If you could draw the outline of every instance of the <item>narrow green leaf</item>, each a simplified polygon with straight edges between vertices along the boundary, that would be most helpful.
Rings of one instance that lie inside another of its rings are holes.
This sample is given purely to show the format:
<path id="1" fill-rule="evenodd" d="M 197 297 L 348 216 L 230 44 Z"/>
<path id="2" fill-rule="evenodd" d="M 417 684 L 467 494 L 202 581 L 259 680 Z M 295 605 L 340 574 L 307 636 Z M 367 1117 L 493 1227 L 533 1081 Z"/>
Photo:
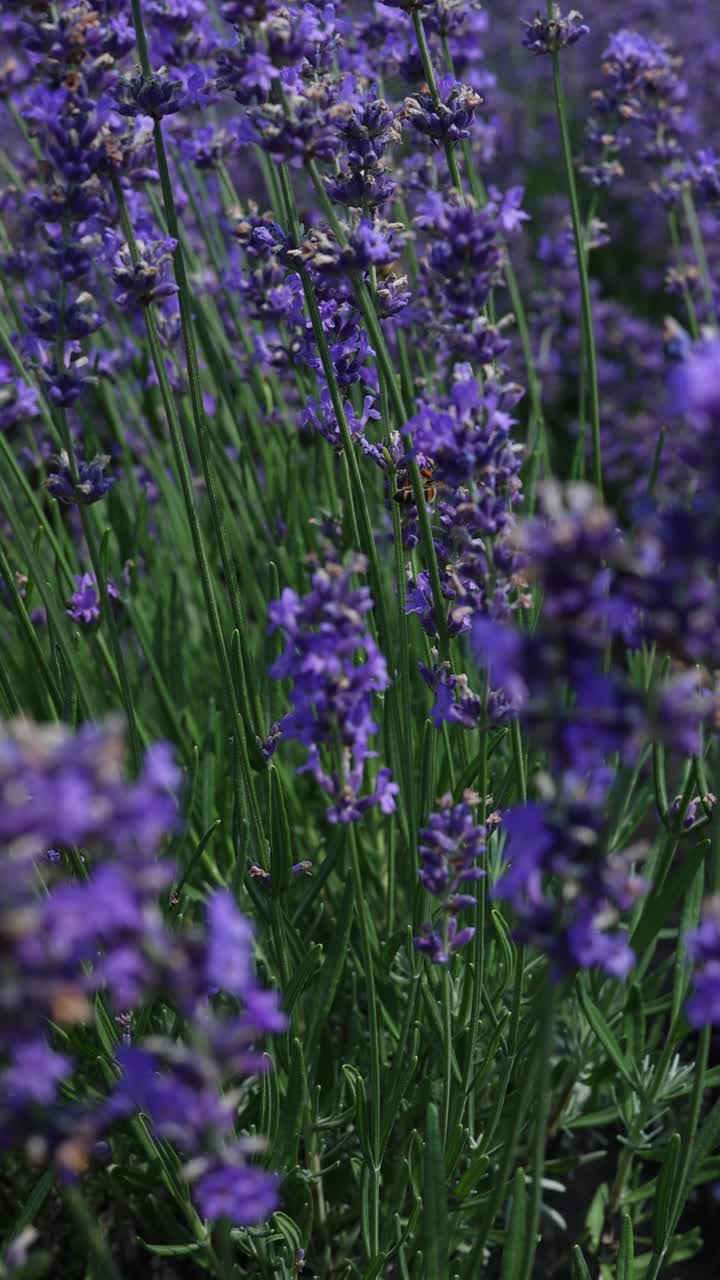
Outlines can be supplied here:
<path id="1" fill-rule="evenodd" d="M 203 1243 L 198 1241 L 194 1241 L 183 1244 L 169 1244 L 167 1245 L 150 1243 L 137 1236 L 138 1242 L 149 1252 L 158 1256 L 173 1257 L 186 1256 L 196 1252 L 203 1247 Z"/>
<path id="2" fill-rule="evenodd" d="M 18 1216 L 8 1233 L 7 1238 L 8 1242 L 14 1239 L 28 1226 L 32 1224 L 35 1217 L 43 1205 L 55 1182 L 56 1170 L 54 1166 L 50 1164 L 45 1170 L 38 1180 L 24 1203 Z"/>
<path id="3" fill-rule="evenodd" d="M 606 1212 L 609 1201 L 609 1191 L 608 1184 L 603 1181 L 597 1189 L 590 1204 L 586 1217 L 585 1223 L 590 1240 L 594 1249 L 597 1251 L 605 1219 Z"/>
<path id="4" fill-rule="evenodd" d="M 579 979 L 576 985 L 576 989 L 581 1007 L 592 1029 L 621 1075 L 634 1091 L 637 1091 L 637 1085 L 632 1072 L 631 1067 L 624 1055 L 614 1034 L 601 1011 L 591 998 L 583 979 Z"/>
<path id="5" fill-rule="evenodd" d="M 201 859 L 204 852 L 212 837 L 222 824 L 221 819 L 217 818 L 205 832 L 198 843 L 194 852 L 187 865 L 175 891 L 178 896 L 189 880 L 196 866 Z"/>
<path id="6" fill-rule="evenodd" d="M 632 1220 L 628 1214 L 624 1214 L 622 1220 L 621 1237 L 617 1267 L 617 1280 L 634 1280 L 635 1273 L 634 1260 L 634 1238 Z"/>
<path id="7" fill-rule="evenodd" d="M 375 1259 L 364 1273 L 363 1280 L 375 1280 L 381 1274 L 387 1258 L 387 1254 L 382 1252 L 375 1257 Z"/>
<path id="8" fill-rule="evenodd" d="M 273 1225 L 279 1234 L 288 1246 L 293 1256 L 302 1245 L 303 1241 L 302 1233 L 300 1228 L 293 1218 L 278 1210 L 272 1217 Z"/>
<path id="9" fill-rule="evenodd" d="M 675 961 L 671 1013 L 673 1023 L 678 1016 L 686 998 L 692 972 L 692 963 L 683 939 L 688 933 L 696 928 L 699 922 L 705 882 L 704 868 L 700 866 L 688 887 L 684 901 Z"/>
<path id="10" fill-rule="evenodd" d="M 455 1198 L 461 1200 L 470 1194 L 482 1179 L 489 1168 L 490 1160 L 488 1155 L 484 1154 L 476 1156 L 462 1177 L 455 1190 Z"/>
<path id="11" fill-rule="evenodd" d="M 680 902 L 684 900 L 686 893 L 705 857 L 710 842 L 704 839 L 684 856 L 681 864 L 673 875 L 665 879 L 664 886 L 658 891 L 652 891 L 645 900 L 644 906 L 637 924 L 630 938 L 630 946 L 640 958 L 654 940 Z"/>
<path id="12" fill-rule="evenodd" d="M 320 969 L 323 952 L 322 944 L 314 943 L 308 950 L 303 960 L 294 972 L 285 992 L 283 1001 L 286 1014 L 290 1014 L 302 992 L 314 974 Z"/>
<path id="13" fill-rule="evenodd" d="M 269 771 L 270 794 L 270 851 L 271 893 L 274 898 L 285 894 L 292 881 L 292 867 L 293 863 L 292 840 L 287 814 L 280 773 L 273 767 Z"/>
<path id="14" fill-rule="evenodd" d="M 294 1167 L 297 1161 L 297 1147 L 308 1101 L 308 1089 L 302 1045 L 299 1039 L 293 1038 L 290 1047 L 290 1068 L 287 1089 L 280 1108 L 280 1120 L 277 1137 L 272 1151 L 273 1165 L 281 1169 Z"/>
<path id="15" fill-rule="evenodd" d="M 449 1280 L 449 1249 L 447 1187 L 438 1109 L 432 1102 L 428 1107 L 426 1117 L 424 1152 L 423 1237 L 425 1260 L 425 1280 Z"/>
<path id="16" fill-rule="evenodd" d="M 525 1259 L 525 1247 L 527 1227 L 527 1191 L 524 1170 L 518 1167 L 514 1176 L 512 1196 L 512 1204 L 507 1227 L 502 1257 L 501 1280 L 518 1280 L 523 1274 Z"/>
<path id="17" fill-rule="evenodd" d="M 510 983 L 514 972 L 515 962 L 515 948 L 510 939 L 507 923 L 501 913 L 496 909 L 491 909 L 491 922 L 502 952 L 506 971 L 503 980 L 503 985 Z"/>
<path id="18" fill-rule="evenodd" d="M 320 977 L 313 993 L 312 1009 L 308 1021 L 305 1033 L 306 1056 L 311 1060 L 321 1031 L 324 1026 L 331 1011 L 336 991 L 343 972 L 346 960 L 353 916 L 353 887 L 351 878 L 347 879 L 338 917 L 333 929 L 332 940 L 328 948 Z"/>
<path id="19" fill-rule="evenodd" d="M 420 823 L 424 822 L 433 805 L 434 776 L 435 764 L 435 751 L 437 735 L 437 731 L 430 721 L 426 721 L 424 726 L 419 776 L 420 780 L 417 796 L 418 806 L 418 819 Z"/>
<path id="20" fill-rule="evenodd" d="M 592 1280 L 591 1274 L 586 1262 L 581 1248 L 577 1244 L 573 1247 L 572 1254 L 572 1276 L 573 1280 Z"/>
<path id="21" fill-rule="evenodd" d="M 355 1108 L 355 1117 L 357 1128 L 358 1138 L 363 1155 L 368 1164 L 373 1164 L 372 1145 L 370 1139 L 368 1119 L 367 1096 L 364 1079 L 356 1069 L 348 1064 L 343 1064 L 342 1070 L 350 1086 Z"/>
<path id="22" fill-rule="evenodd" d="M 671 1138 L 665 1153 L 659 1179 L 654 1203 L 653 1224 L 653 1248 L 659 1252 L 663 1250 L 672 1228 L 672 1205 L 674 1198 L 674 1190 L 679 1167 L 681 1148 L 681 1137 L 676 1132 Z"/>
<path id="23" fill-rule="evenodd" d="M 714 1104 L 697 1133 L 695 1143 L 695 1149 L 688 1176 L 688 1188 L 697 1179 L 704 1161 L 715 1149 L 720 1143 L 720 1100 Z"/>

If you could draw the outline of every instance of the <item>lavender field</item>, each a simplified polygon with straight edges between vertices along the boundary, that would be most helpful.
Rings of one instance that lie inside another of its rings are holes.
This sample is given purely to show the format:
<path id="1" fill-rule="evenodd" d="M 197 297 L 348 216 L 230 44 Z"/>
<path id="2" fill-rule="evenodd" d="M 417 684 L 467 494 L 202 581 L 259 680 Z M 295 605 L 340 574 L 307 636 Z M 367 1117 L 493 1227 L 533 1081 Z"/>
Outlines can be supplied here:
<path id="1" fill-rule="evenodd" d="M 715 0 L 587 0 L 584 13 L 505 0 L 317 0 L 3 0 L 0 28 L 0 1280 L 717 1280 L 720 1196 L 720 681 L 720 7 Z"/>

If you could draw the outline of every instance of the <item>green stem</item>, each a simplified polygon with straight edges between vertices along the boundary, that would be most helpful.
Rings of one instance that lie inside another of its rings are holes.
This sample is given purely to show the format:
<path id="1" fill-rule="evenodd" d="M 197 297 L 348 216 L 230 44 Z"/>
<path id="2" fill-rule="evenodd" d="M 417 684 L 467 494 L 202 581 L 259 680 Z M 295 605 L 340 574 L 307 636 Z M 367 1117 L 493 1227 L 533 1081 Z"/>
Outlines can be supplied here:
<path id="1" fill-rule="evenodd" d="M 698 266 L 703 289 L 703 295 L 710 318 L 717 324 L 718 320 L 712 281 L 701 228 L 699 222 L 692 194 L 690 189 L 686 189 L 683 193 L 683 208 L 690 233 L 693 249 Z"/>
<path id="2" fill-rule="evenodd" d="M 654 1252 L 647 1273 L 647 1280 L 658 1280 L 665 1267 L 675 1231 L 691 1188 L 691 1175 L 706 1084 L 713 1030 L 712 1025 L 706 1025 L 700 1033 L 688 1118 L 685 1130 L 680 1165 L 674 1186 L 672 1204 L 668 1216 L 668 1224 L 663 1246 Z M 720 819 L 715 815 L 712 852 L 709 862 L 708 893 L 713 896 L 720 885 Z"/>
<path id="3" fill-rule="evenodd" d="M 523 1280 L 532 1280 L 534 1262 L 537 1248 L 542 1198 L 542 1181 L 544 1169 L 549 1117 L 551 1108 L 551 1062 L 555 1013 L 558 1000 L 557 988 L 550 983 L 546 991 L 546 996 L 542 1011 L 538 1045 L 539 1061 L 537 1079 L 535 1088 L 537 1101 L 534 1132 L 531 1148 L 531 1174 L 527 1221 L 527 1234 L 524 1267 L 522 1273 Z"/>
<path id="4" fill-rule="evenodd" d="M 436 107 L 440 105 L 441 101 L 436 78 L 422 18 L 419 9 L 413 9 L 412 17 L 418 48 L 425 77 L 433 103 Z M 461 177 L 454 148 L 450 142 L 446 141 L 444 147 L 448 168 L 452 182 L 460 196 L 464 201 L 464 195 Z"/>
<path id="5" fill-rule="evenodd" d="M 680 280 L 688 321 L 691 336 L 694 341 L 698 341 L 700 336 L 700 330 L 695 307 L 686 279 L 686 269 L 678 225 L 677 213 L 672 209 L 668 216 L 668 223 L 672 245 L 677 262 L 678 270 L 680 274 Z"/>
<path id="6" fill-rule="evenodd" d="M 541 1064 L 540 1057 L 548 1040 L 544 1014 L 539 1011 L 549 1002 L 546 988 L 543 984 L 536 1007 L 539 1015 L 536 1021 L 536 1035 L 526 1060 L 522 1064 L 517 1056 L 510 1065 L 514 1065 L 516 1078 L 519 1082 L 511 1101 L 505 1104 L 505 1110 L 510 1112 L 509 1128 L 502 1143 L 500 1163 L 493 1179 L 491 1192 L 484 1209 L 482 1222 L 473 1243 L 473 1267 L 477 1258 L 481 1257 L 499 1210 L 507 1193 L 509 1178 L 515 1157 L 524 1118 L 528 1107 L 538 1068 Z M 473 1270 L 467 1270 L 468 1280 L 477 1273 Z M 513 1054 L 512 1033 L 508 1053 Z"/>
<path id="7" fill-rule="evenodd" d="M 232 716 L 232 730 L 241 740 L 238 744 L 243 779 L 252 814 L 256 834 L 258 861 L 265 866 L 267 845 L 248 756 L 245 723 L 238 708 L 236 692 L 203 537 L 196 506 L 191 472 L 186 444 L 169 381 L 152 307 L 148 305 L 145 309 L 146 328 L 153 366 L 157 377 L 169 432 L 176 470 L 179 479 L 196 559 L 200 575 L 201 585 L 218 664 Z M 133 260 L 138 261 L 137 246 L 120 185 L 116 181 L 115 190 L 122 225 Z"/>
<path id="8" fill-rule="evenodd" d="M 447 659 L 449 651 L 446 611 L 432 529 L 422 477 L 406 436 L 402 434 L 403 445 L 406 451 L 405 463 L 413 492 L 413 498 L 417 509 L 423 550 L 430 578 L 434 608 L 437 620 L 441 661 Z M 375 352 L 379 371 L 385 379 L 396 424 L 401 433 L 407 421 L 408 416 L 379 320 L 369 291 L 363 279 L 357 275 L 353 281 L 359 307 Z M 326 216 L 341 245 L 347 245 L 346 233 L 329 200 L 315 162 L 311 161 L 308 166 L 308 172 Z"/>
<path id="9" fill-rule="evenodd" d="M 447 1146 L 450 1112 L 450 1106 L 453 1082 L 452 1071 L 452 993 L 449 970 L 450 958 L 442 968 L 443 1043 L 442 1109 L 441 1114 L 441 1127 L 443 1150 Z"/>
<path id="10" fill-rule="evenodd" d="M 109 1280 L 121 1280 L 121 1274 L 116 1265 L 95 1213 L 91 1211 L 78 1187 L 71 1184 L 65 1188 L 64 1199 L 73 1220 L 86 1242 L 89 1254 L 98 1270 Z"/>
<path id="11" fill-rule="evenodd" d="M 555 50 L 552 54 L 553 85 L 564 159 L 580 286 L 582 319 L 587 343 L 587 357 L 590 398 L 590 411 L 592 438 L 592 459 L 593 481 L 602 497 L 603 487 L 597 359 L 587 258 L 575 177 L 572 149 L 565 98 L 560 69 L 559 53 Z"/>
<path id="12" fill-rule="evenodd" d="M 251 659 L 247 647 L 247 630 L 240 601 L 236 569 L 229 547 L 222 506 L 219 497 L 201 388 L 192 314 L 193 306 L 161 122 L 155 119 L 153 134 L 167 228 L 170 236 L 177 242 L 173 255 L 174 274 L 178 288 L 178 298 L 193 418 L 212 522 L 230 600 L 234 626 L 239 635 L 242 654 L 242 672 L 238 694 L 233 703 L 251 733 L 260 731 L 261 726 L 255 723 L 255 714 L 251 705 L 244 674 L 250 670 Z M 133 21 L 143 74 L 148 77 L 151 73 L 148 49 L 143 23 L 140 0 L 132 0 Z"/>
<path id="13" fill-rule="evenodd" d="M 355 824 L 349 823 L 349 836 L 355 903 L 361 938 L 361 947 L 365 974 L 370 1046 L 369 1106 L 370 1120 L 370 1151 L 372 1159 L 368 1167 L 370 1182 L 370 1254 L 368 1261 L 376 1257 L 380 1248 L 380 1183 L 381 1161 L 381 1054 L 377 999 L 375 986 L 374 963 L 365 896 L 365 888 L 361 872 Z"/>

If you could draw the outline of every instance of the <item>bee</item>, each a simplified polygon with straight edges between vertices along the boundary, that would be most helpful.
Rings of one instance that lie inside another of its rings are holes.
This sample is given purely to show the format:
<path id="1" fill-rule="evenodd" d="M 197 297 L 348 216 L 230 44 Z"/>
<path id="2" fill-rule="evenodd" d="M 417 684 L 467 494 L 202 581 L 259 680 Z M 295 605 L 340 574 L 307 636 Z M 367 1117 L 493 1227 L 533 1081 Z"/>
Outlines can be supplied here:
<path id="1" fill-rule="evenodd" d="M 423 484 L 424 494 L 426 503 L 431 503 L 436 495 L 437 487 L 434 481 L 432 467 L 422 465 L 419 469 Z M 412 486 L 407 479 L 405 483 L 397 488 L 393 494 L 393 500 L 402 505 L 413 505 L 415 500 Z"/>

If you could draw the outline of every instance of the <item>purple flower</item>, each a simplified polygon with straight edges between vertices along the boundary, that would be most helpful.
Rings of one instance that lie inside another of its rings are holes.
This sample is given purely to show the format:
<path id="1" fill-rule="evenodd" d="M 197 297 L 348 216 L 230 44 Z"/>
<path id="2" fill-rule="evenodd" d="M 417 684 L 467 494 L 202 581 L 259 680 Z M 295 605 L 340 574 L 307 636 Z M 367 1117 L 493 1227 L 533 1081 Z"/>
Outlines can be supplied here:
<path id="1" fill-rule="evenodd" d="M 31 1103 L 48 1106 L 55 1100 L 58 1084 L 72 1072 L 72 1062 L 68 1057 L 53 1051 L 43 1038 L 20 1043 L 13 1049 L 10 1064 L 0 1075 L 0 1082 L 9 1099 L 18 1107 Z"/>
<path id="2" fill-rule="evenodd" d="M 94 574 L 86 573 L 81 576 L 75 576 L 76 590 L 72 595 L 66 612 L 73 621 L 81 623 L 87 626 L 91 626 L 100 621 L 100 597 L 96 578 Z M 107 591 L 110 599 L 119 599 L 119 593 L 113 580 L 107 579 Z"/>
<path id="3" fill-rule="evenodd" d="M 90 293 L 83 291 L 71 301 L 66 303 L 61 314 L 59 306 L 53 299 L 47 299 L 39 304 L 27 305 L 24 310 L 24 319 L 29 329 L 36 337 L 51 341 L 57 339 L 62 325 L 66 338 L 75 339 L 82 339 L 87 337 L 103 323 L 102 315 L 97 311 L 95 301 Z"/>
<path id="4" fill-rule="evenodd" d="M 110 461 L 109 455 L 97 454 L 89 463 L 77 457 L 77 479 L 74 480 L 68 454 L 62 450 L 54 460 L 56 469 L 47 477 L 46 486 L 50 493 L 64 503 L 71 505 L 76 504 L 89 505 L 98 501 L 106 494 L 115 482 L 115 478 L 104 475 L 105 468 Z"/>
<path id="5" fill-rule="evenodd" d="M 450 77 L 445 77 L 438 82 L 439 102 L 430 94 L 419 93 L 406 99 L 403 108 L 403 116 L 417 131 L 431 139 L 437 145 L 446 144 L 454 146 L 460 141 L 471 137 L 471 126 L 475 113 L 483 98 L 469 86 L 461 84 Z"/>
<path id="6" fill-rule="evenodd" d="M 4 941 L 0 988 L 0 1130 L 4 1147 L 31 1135 L 42 1136 L 55 1160 L 72 1174 L 88 1162 L 100 1136 L 117 1119 L 143 1110 L 156 1133 L 192 1159 L 198 1205 L 206 1215 L 230 1213 L 237 1223 L 251 1223 L 273 1210 L 272 1176 L 248 1163 L 258 1141 L 235 1136 L 238 1096 L 228 1086 L 242 1076 L 268 1067 L 259 1047 L 260 1037 L 287 1027 L 276 993 L 259 987 L 252 961 L 253 930 L 224 890 L 208 899 L 206 924 L 169 929 L 161 908 L 174 874 L 173 865 L 157 857 L 160 840 L 177 826 L 173 791 L 180 778 L 168 747 L 159 743 L 149 750 L 139 777 L 131 783 L 124 778 L 122 736 L 117 726 L 86 725 L 75 734 L 55 724 L 43 730 L 23 720 L 0 737 L 0 843 L 11 852 L 12 869 L 0 907 L 0 928 Z M 65 1102 L 57 1087 L 73 1074 L 72 1039 L 64 1041 L 62 1055 L 53 1045 L 53 1029 L 92 1021 L 92 998 L 100 991 L 123 1025 L 129 1024 L 132 1009 L 160 998 L 177 1013 L 183 1036 L 155 1034 L 149 1045 L 124 1043 L 116 1055 L 123 1072 L 108 1099 Z M 86 847 L 85 874 L 76 880 L 64 879 L 71 861 L 46 860 L 49 841 Z M 226 1177 L 224 1199 L 210 1172 L 233 1169 L 234 1181 Z M 231 994 L 232 1001 L 212 999 L 220 990 Z"/>
<path id="7" fill-rule="evenodd" d="M 117 110 L 121 115 L 132 117 L 144 115 L 158 121 L 165 116 L 179 111 L 182 105 L 183 89 L 180 82 L 167 79 L 164 75 L 154 73 L 147 77 L 138 69 L 135 73 L 125 76 L 118 81 L 113 90 Z"/>
<path id="8" fill-rule="evenodd" d="M 533 21 L 524 21 L 526 28 L 522 43 L 534 55 L 553 54 L 567 46 L 574 44 L 589 33 L 589 28 L 583 21 L 583 16 L 578 10 L 571 10 L 563 17 L 559 4 L 553 4 L 551 18 L 544 16 L 538 11 Z"/>
<path id="9" fill-rule="evenodd" d="M 703 747 L 703 730 L 705 726 L 716 722 L 718 709 L 717 696 L 703 686 L 700 672 L 694 669 L 677 676 L 660 689 L 654 711 L 653 722 L 658 739 L 683 756 L 701 755 Z"/>
<path id="10" fill-rule="evenodd" d="M 194 1186 L 194 1198 L 202 1215 L 211 1220 L 222 1217 L 227 1218 L 237 1226 L 253 1225 L 268 1218 L 279 1205 L 278 1178 L 271 1173 L 255 1166 L 239 1166 L 231 1164 L 218 1164 L 203 1175 Z"/>
<path id="11" fill-rule="evenodd" d="M 716 896 L 705 900 L 700 925 L 685 935 L 685 943 L 693 965 L 692 989 L 686 1004 L 686 1014 L 691 1026 L 696 1027 L 720 1023 L 720 901 Z"/>
<path id="12" fill-rule="evenodd" d="M 466 791 L 462 802 L 455 805 L 450 794 L 442 797 L 439 810 L 430 815 L 427 826 L 421 830 L 419 848 L 421 864 L 418 877 L 425 890 L 441 900 L 445 921 L 441 932 L 429 923 L 422 926 L 420 933 L 414 940 L 415 947 L 428 953 L 434 963 L 447 963 L 449 954 L 457 950 L 473 937 L 475 930 L 469 926 L 459 931 L 456 917 L 460 911 L 475 905 L 476 898 L 464 890 L 486 873 L 477 864 L 485 851 L 486 829 L 474 822 L 472 808 L 480 799 L 474 793 Z"/>
<path id="13" fill-rule="evenodd" d="M 114 260 L 112 275 L 117 288 L 115 300 L 120 307 L 142 307 L 171 298 L 178 292 L 174 281 L 166 279 L 166 264 L 172 260 L 173 253 L 177 246 L 177 241 L 170 237 L 164 238 L 148 246 L 141 239 L 136 242 L 137 260 L 126 245 L 120 248 Z"/>
<path id="14" fill-rule="evenodd" d="M 696 196 L 702 205 L 713 206 L 720 204 L 720 158 L 714 149 L 708 148 L 698 150 L 694 158 L 689 161 L 685 169 L 680 176 L 685 178 L 693 187 Z"/>
<path id="15" fill-rule="evenodd" d="M 517 918 L 516 939 L 533 944 L 550 956 L 555 975 L 572 974 L 577 968 L 599 967 L 613 976 L 624 977 L 635 961 L 620 922 L 620 915 L 628 910 L 645 887 L 633 869 L 641 850 L 607 854 L 604 826 L 610 777 L 606 769 L 597 769 L 584 777 L 567 771 L 548 801 L 514 809 L 503 815 L 503 828 L 507 834 L 506 868 L 493 889 L 494 896 L 510 901 Z"/>
<path id="16" fill-rule="evenodd" d="M 229 891 L 216 891 L 208 901 L 207 914 L 208 936 L 207 961 L 207 981 L 209 991 L 223 990 L 241 997 L 249 984 L 252 972 L 252 955 L 254 931 L 248 920 L 239 913 Z"/>
<path id="17" fill-rule="evenodd" d="M 383 812 L 392 812 L 397 787 L 381 769 L 373 793 L 361 795 L 366 761 L 375 754 L 370 748 L 370 739 L 377 729 L 372 716 L 372 694 L 386 690 L 390 682 L 384 658 L 367 629 L 364 618 L 373 606 L 367 587 L 354 588 L 351 574 L 364 571 L 365 561 L 357 556 L 347 568 L 331 560 L 312 574 L 312 591 L 303 598 L 289 588 L 270 607 L 270 633 L 280 628 L 286 636 L 286 649 L 270 670 L 275 679 L 293 679 L 293 708 L 279 724 L 283 736 L 301 741 L 308 753 L 304 767 L 333 801 L 327 815 L 331 822 L 354 821 L 369 807 L 378 803 Z M 322 763 L 321 748 L 331 748 L 329 770 Z"/>
<path id="18" fill-rule="evenodd" d="M 32 387 L 21 378 L 16 377 L 9 362 L 0 358 L 0 430 L 9 431 L 37 417 L 39 409 L 39 394 L 37 388 Z"/>

